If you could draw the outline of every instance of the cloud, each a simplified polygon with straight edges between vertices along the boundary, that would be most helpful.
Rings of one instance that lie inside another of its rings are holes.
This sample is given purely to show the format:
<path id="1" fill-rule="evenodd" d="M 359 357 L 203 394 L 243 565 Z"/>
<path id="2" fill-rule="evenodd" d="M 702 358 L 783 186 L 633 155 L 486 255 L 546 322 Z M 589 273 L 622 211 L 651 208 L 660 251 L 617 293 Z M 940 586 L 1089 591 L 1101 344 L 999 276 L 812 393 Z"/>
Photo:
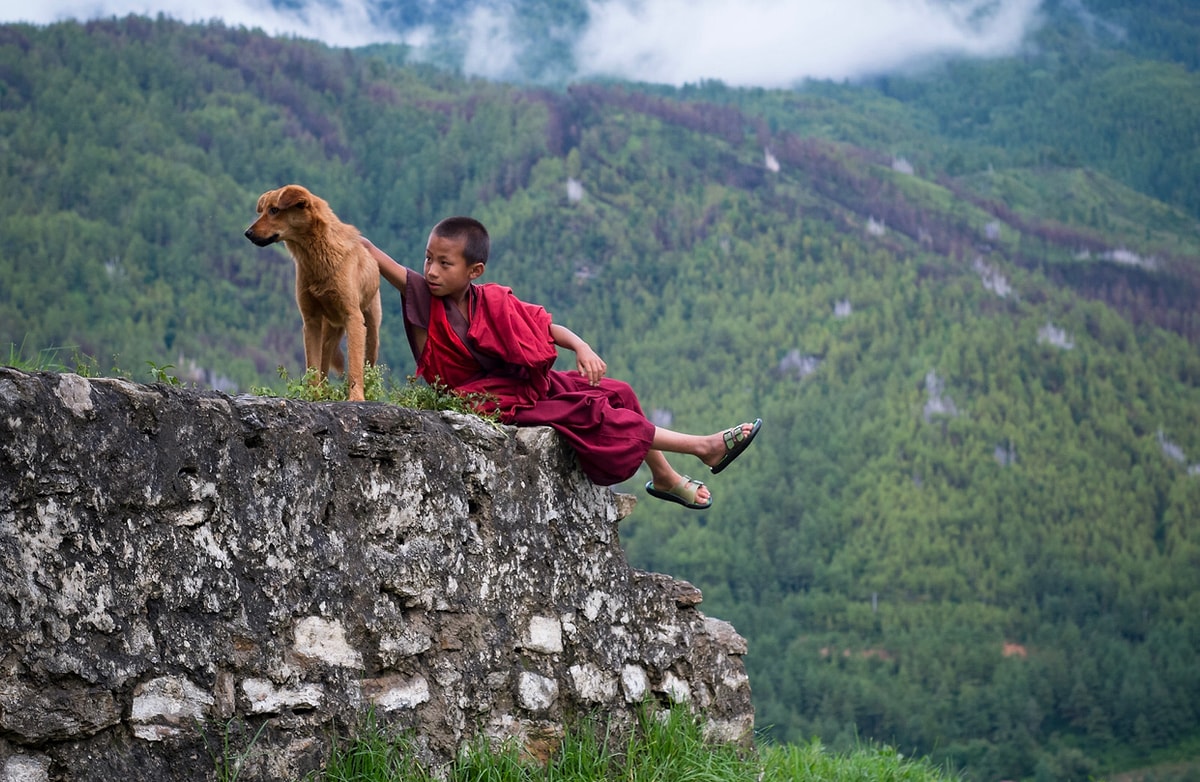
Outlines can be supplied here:
<path id="1" fill-rule="evenodd" d="M 462 66 L 465 73 L 496 79 L 520 79 L 518 60 L 520 52 L 511 31 L 512 15 L 508 10 L 481 4 L 470 12 L 463 27 L 468 37 L 468 41 Z"/>
<path id="2" fill-rule="evenodd" d="M 298 8 L 272 8 L 269 3 L 246 0 L 207 0 L 201 3 L 190 0 L 44 0 L 36 4 L 23 0 L 0 0 L 0 22 L 20 22 L 46 24 L 73 19 L 82 21 L 131 15 L 154 17 L 160 14 L 186 23 L 202 23 L 217 20 L 234 27 L 260 28 L 271 35 L 292 36 L 322 41 L 332 46 L 353 47 L 382 42 L 400 42 L 405 39 L 398 31 L 382 28 L 374 14 L 372 0 L 316 0 L 302 3 Z"/>
<path id="3" fill-rule="evenodd" d="M 677 85 L 711 79 L 735 86 L 787 87 L 809 78 L 843 80 L 884 73 L 945 56 L 995 57 L 1013 53 L 1038 21 L 1041 0 L 586 0 L 589 20 L 574 43 L 576 77 L 602 76 Z M 263 0 L 51 0 L 0 0 L 0 21 L 22 21 L 42 24 L 64 20 L 162 14 L 188 23 L 219 20 L 228 25 L 262 29 L 270 34 L 316 39 L 333 46 L 354 47 L 378 42 L 431 43 L 429 27 L 395 30 L 380 17 L 380 0 L 302 0 L 292 8 L 275 8 Z M 510 0 L 477 0 L 456 30 L 464 42 L 462 68 L 468 73 L 500 79 L 519 80 L 522 49 L 513 32 L 518 24 Z"/>
<path id="4" fill-rule="evenodd" d="M 734 86 L 786 87 L 808 78 L 842 80 L 886 72 L 929 59 L 950 55 L 990 57 L 1013 53 L 1036 21 L 1041 0 L 826 0 L 822 2 L 783 0 L 590 0 L 590 22 L 577 48 L 577 66 L 581 75 L 609 76 L 678 85 L 714 78 Z"/>

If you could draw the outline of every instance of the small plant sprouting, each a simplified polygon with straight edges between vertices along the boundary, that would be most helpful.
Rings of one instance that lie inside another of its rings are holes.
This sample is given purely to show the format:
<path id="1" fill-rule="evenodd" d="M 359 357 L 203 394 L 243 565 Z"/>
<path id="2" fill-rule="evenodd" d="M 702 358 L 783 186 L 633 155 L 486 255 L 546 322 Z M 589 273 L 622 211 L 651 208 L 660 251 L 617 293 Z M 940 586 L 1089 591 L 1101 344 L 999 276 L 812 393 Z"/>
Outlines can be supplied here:
<path id="1" fill-rule="evenodd" d="M 93 357 L 76 350 L 73 352 L 74 372 L 82 377 L 89 378 L 99 377 L 101 374 L 99 368 L 99 362 Z"/>
<path id="2" fill-rule="evenodd" d="M 181 381 L 169 371 L 175 368 L 173 364 L 158 365 L 151 361 L 146 361 L 150 368 L 150 372 L 154 382 L 177 386 L 181 386 Z"/>
<path id="3" fill-rule="evenodd" d="M 216 773 L 216 782 L 237 782 L 253 749 L 267 726 L 267 721 L 263 722 L 245 745 L 239 750 L 235 746 L 234 734 L 244 735 L 246 726 L 242 720 L 235 718 L 227 722 L 221 730 L 220 746 L 215 748 L 210 744 L 208 734 L 201 725 L 200 731 L 206 748 L 214 764 Z"/>

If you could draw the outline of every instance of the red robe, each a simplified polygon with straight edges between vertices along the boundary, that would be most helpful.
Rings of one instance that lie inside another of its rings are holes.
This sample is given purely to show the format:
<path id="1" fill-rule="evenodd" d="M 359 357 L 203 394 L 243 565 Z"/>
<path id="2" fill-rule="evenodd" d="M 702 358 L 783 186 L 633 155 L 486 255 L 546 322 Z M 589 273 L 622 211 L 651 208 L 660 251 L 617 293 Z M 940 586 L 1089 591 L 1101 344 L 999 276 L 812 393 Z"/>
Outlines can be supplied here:
<path id="1" fill-rule="evenodd" d="M 498 411 L 502 422 L 524 426 L 549 425 L 558 431 L 576 451 L 583 472 L 598 485 L 611 485 L 632 478 L 652 445 L 655 428 L 646 418 L 630 385 L 605 378 L 594 387 L 581 375 L 551 369 L 558 353 L 550 333 L 551 317 L 542 307 L 520 301 L 508 287 L 493 284 L 471 285 L 469 296 L 470 324 L 455 307 L 443 307 L 443 300 L 431 295 L 422 275 L 409 269 L 404 300 L 405 327 L 417 364 L 417 374 L 430 383 L 439 383 L 463 394 L 487 394 L 490 398 L 476 406 L 483 412 Z M 413 328 L 425 329 L 428 336 L 422 349 Z"/>

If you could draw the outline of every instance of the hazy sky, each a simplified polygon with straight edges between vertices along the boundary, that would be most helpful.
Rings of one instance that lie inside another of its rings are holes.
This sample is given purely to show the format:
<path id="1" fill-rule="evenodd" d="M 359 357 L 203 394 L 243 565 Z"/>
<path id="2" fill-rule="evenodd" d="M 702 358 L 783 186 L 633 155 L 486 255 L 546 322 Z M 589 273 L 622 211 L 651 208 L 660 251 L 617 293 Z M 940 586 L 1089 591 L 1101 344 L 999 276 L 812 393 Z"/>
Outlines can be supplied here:
<path id="1" fill-rule="evenodd" d="M 1041 0 L 589 0 L 590 20 L 575 52 L 579 76 L 604 75 L 677 85 L 715 78 L 734 86 L 784 87 L 808 77 L 839 79 L 882 73 L 948 55 L 988 57 L 1011 54 L 1038 21 Z M 317 39 L 331 45 L 352 47 L 377 42 L 420 42 L 427 31 L 382 29 L 371 23 L 371 0 L 302 0 L 302 10 L 279 12 L 260 0 L 0 0 L 0 22 L 20 21 L 46 23 L 61 20 L 161 14 L 191 23 L 218 19 L 231 26 L 258 27 L 270 33 Z M 512 76 L 518 52 L 509 35 L 508 0 L 481 0 L 463 27 L 471 43 L 463 68 L 472 74 L 505 78 Z"/>

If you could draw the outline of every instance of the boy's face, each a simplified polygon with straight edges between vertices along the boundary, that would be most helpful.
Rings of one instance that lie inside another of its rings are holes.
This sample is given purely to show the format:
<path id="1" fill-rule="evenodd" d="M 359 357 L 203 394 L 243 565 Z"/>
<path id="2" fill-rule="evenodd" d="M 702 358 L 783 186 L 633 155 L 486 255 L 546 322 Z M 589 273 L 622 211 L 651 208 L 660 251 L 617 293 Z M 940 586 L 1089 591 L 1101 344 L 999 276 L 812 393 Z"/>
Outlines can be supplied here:
<path id="1" fill-rule="evenodd" d="M 433 296 L 459 298 L 465 293 L 471 282 L 480 276 L 485 268 L 485 264 L 469 264 L 463 254 L 466 242 L 465 237 L 453 239 L 431 234 L 428 240 L 424 268 L 424 275 Z"/>

